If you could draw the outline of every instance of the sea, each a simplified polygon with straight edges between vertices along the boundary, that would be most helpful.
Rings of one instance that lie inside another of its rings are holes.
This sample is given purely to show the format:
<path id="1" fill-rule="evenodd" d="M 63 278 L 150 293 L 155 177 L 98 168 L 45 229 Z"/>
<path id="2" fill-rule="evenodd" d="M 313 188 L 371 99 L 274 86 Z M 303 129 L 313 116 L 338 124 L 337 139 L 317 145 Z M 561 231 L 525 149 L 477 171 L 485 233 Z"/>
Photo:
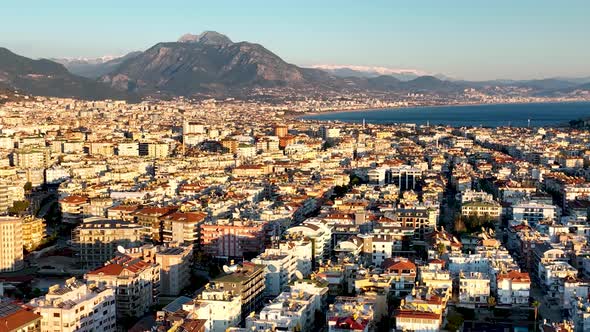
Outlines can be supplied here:
<path id="1" fill-rule="evenodd" d="M 525 127 L 539 127 L 562 126 L 567 125 L 571 120 L 590 119 L 590 102 L 564 102 L 562 103 L 536 103 L 471 105 L 415 107 L 335 112 L 329 112 L 303 116 L 302 119 L 329 121 L 337 121 L 359 123 L 364 122 L 378 124 L 411 123 L 422 125 L 426 124 L 435 125 L 446 125 L 458 127 L 467 126 L 498 127 L 502 126 Z"/>

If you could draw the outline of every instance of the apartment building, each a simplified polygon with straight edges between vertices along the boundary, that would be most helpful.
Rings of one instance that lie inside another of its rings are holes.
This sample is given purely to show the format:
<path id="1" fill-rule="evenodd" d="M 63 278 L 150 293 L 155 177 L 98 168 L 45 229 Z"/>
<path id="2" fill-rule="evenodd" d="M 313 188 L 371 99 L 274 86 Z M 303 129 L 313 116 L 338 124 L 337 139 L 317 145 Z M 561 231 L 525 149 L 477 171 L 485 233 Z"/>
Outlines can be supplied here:
<path id="1" fill-rule="evenodd" d="M 535 225 L 542 221 L 555 221 L 557 218 L 557 207 L 554 205 L 540 203 L 534 202 L 521 202 L 523 203 L 516 204 L 512 206 L 512 218 L 515 220 L 522 220 L 527 221 L 530 225 Z"/>
<path id="2" fill-rule="evenodd" d="M 36 147 L 27 147 L 14 150 L 14 165 L 20 169 L 43 169 L 49 167 L 50 157 L 50 151 L 48 148 Z"/>
<path id="3" fill-rule="evenodd" d="M 469 217 L 479 217 L 494 220 L 500 220 L 502 211 L 502 206 L 498 203 L 494 201 L 470 201 L 465 203 L 461 207 L 461 215 Z"/>
<path id="4" fill-rule="evenodd" d="M 294 256 L 287 252 L 284 252 L 279 249 L 266 249 L 263 253 L 252 259 L 252 263 L 265 266 L 265 296 L 278 296 L 295 276 L 297 262 Z"/>
<path id="5" fill-rule="evenodd" d="M 372 255 L 371 253 L 372 263 L 376 266 L 382 266 L 383 262 L 387 259 L 392 257 L 393 248 L 393 244 L 395 240 L 395 236 L 388 234 L 375 234 L 372 238 L 371 245 Z"/>
<path id="6" fill-rule="evenodd" d="M 57 285 L 50 287 L 48 293 L 44 296 L 33 299 L 27 304 L 32 307 L 34 312 L 42 317 L 41 322 L 41 332 L 53 332 L 57 331 L 66 332 L 116 331 L 116 326 L 117 322 L 116 313 L 115 295 L 113 290 L 100 285 L 90 284 L 76 281 L 75 277 L 67 280 L 63 286 Z"/>
<path id="7" fill-rule="evenodd" d="M 207 217 L 207 214 L 203 212 L 176 212 L 169 214 L 162 217 L 163 237 L 163 242 L 169 244 L 198 245 L 200 238 L 200 228 Z"/>
<path id="8" fill-rule="evenodd" d="M 23 244 L 23 221 L 21 218 L 4 216 L 0 216 L 0 272 L 12 272 L 20 270 L 24 267 Z"/>
<path id="9" fill-rule="evenodd" d="M 143 226 L 142 236 L 142 240 L 147 241 L 153 241 L 159 243 L 163 242 L 163 235 L 162 218 L 167 215 L 175 212 L 178 209 L 175 207 L 145 207 L 138 210 L 133 213 L 136 223 Z"/>
<path id="10" fill-rule="evenodd" d="M 235 271 L 232 271 L 216 278 L 210 282 L 212 288 L 223 289 L 240 296 L 242 309 L 242 320 L 253 311 L 259 309 L 262 305 L 262 301 L 264 297 L 265 285 L 265 266 L 261 265 L 257 265 L 250 262 L 245 262 L 235 267 Z"/>
<path id="11" fill-rule="evenodd" d="M 86 269 L 93 269 L 103 265 L 107 261 L 113 258 L 119 246 L 126 248 L 137 247 L 141 245 L 141 234 L 143 227 L 134 223 L 120 220 L 113 220 L 95 217 L 84 218 L 82 223 L 75 228 L 72 232 L 72 244 L 78 252 L 80 261 Z"/>
<path id="12" fill-rule="evenodd" d="M 193 308 L 189 307 L 189 312 L 193 312 L 197 318 L 206 320 L 205 327 L 205 331 L 212 332 L 225 332 L 228 328 L 238 326 L 242 318 L 241 305 L 241 300 L 240 296 L 226 290 L 217 288 L 207 285 L 205 290 L 202 291 L 193 302 Z M 188 309 L 185 304 L 184 309 Z"/>
<path id="13" fill-rule="evenodd" d="M 87 282 L 113 289 L 116 297 L 116 307 L 117 317 L 121 318 L 126 317 L 133 317 L 138 318 L 149 312 L 151 306 L 155 304 L 159 295 L 160 281 L 160 265 L 144 261 L 140 258 L 134 258 L 130 256 L 122 254 L 117 256 L 104 266 L 87 273 L 84 277 Z"/>
<path id="14" fill-rule="evenodd" d="M 178 296 L 190 283 L 190 279 L 191 273 L 190 269 L 193 256 L 193 246 L 172 246 L 160 245 L 156 246 L 149 244 L 136 249 L 127 250 L 127 254 L 134 257 L 140 257 L 145 261 L 158 264 L 160 267 L 160 288 L 159 290 L 161 297 L 169 297 Z"/>
<path id="15" fill-rule="evenodd" d="M 468 273 L 461 273 L 459 276 L 459 302 L 462 304 L 471 305 L 482 304 L 486 304 L 490 295 L 490 280 L 488 276 L 480 272 L 472 272 Z"/>
<path id="16" fill-rule="evenodd" d="M 396 257 L 397 258 L 388 259 L 383 263 L 384 274 L 393 277 L 393 281 L 391 291 L 395 296 L 403 296 L 411 292 L 416 281 L 417 275 L 417 268 L 414 263 L 406 258 Z"/>
<path id="17" fill-rule="evenodd" d="M 386 217 L 387 217 L 395 222 L 400 224 L 401 227 L 414 229 L 414 239 L 416 240 L 423 241 L 435 230 L 438 217 L 437 211 L 433 209 L 422 207 L 410 208 L 396 209 L 392 214 L 387 214 Z"/>
<path id="18" fill-rule="evenodd" d="M 0 303 L 0 330 L 7 332 L 41 332 L 41 316 L 35 313 L 31 310 L 11 302 L 7 299 L 2 299 Z"/>
<path id="19" fill-rule="evenodd" d="M 327 313 L 328 332 L 341 332 L 350 331 L 367 332 L 373 329 L 375 324 L 374 319 L 374 306 L 375 304 L 373 300 L 362 296 L 352 297 L 346 297 L 340 296 L 335 299 L 334 304 L 331 304 Z"/>
<path id="20" fill-rule="evenodd" d="M 246 318 L 246 328 L 260 330 L 265 330 L 310 331 L 314 330 L 315 318 L 316 311 L 322 311 L 325 307 L 325 303 L 329 288 L 302 281 L 294 284 L 289 290 L 282 293 L 261 309 L 260 313 Z"/>
<path id="21" fill-rule="evenodd" d="M 313 243 L 313 253 L 316 263 L 322 261 L 329 256 L 331 252 L 332 234 L 332 230 L 330 226 L 318 220 L 305 220 L 302 224 L 291 227 L 284 232 L 287 239 L 307 239 Z"/>
<path id="22" fill-rule="evenodd" d="M 25 250 L 31 251 L 35 250 L 42 242 L 44 237 L 46 234 L 45 220 L 41 218 L 37 218 L 32 216 L 27 216 L 22 219 L 22 239 Z"/>
<path id="23" fill-rule="evenodd" d="M 530 296 L 531 280 L 528 273 L 516 271 L 513 270 L 507 273 L 502 273 L 497 276 L 497 303 L 501 305 L 518 306 L 528 306 L 529 304 Z"/>
<path id="24" fill-rule="evenodd" d="M 66 223 L 76 224 L 80 222 L 84 216 L 84 208 L 91 202 L 87 196 L 71 195 L 59 200 L 59 204 L 60 210 L 62 214 L 62 221 Z"/>
<path id="25" fill-rule="evenodd" d="M 215 257 L 241 258 L 245 256 L 253 257 L 264 250 L 266 228 L 267 222 L 261 221 L 257 222 L 253 221 L 231 220 L 223 222 L 219 221 L 215 223 L 201 225 L 201 246 L 206 253 Z"/>

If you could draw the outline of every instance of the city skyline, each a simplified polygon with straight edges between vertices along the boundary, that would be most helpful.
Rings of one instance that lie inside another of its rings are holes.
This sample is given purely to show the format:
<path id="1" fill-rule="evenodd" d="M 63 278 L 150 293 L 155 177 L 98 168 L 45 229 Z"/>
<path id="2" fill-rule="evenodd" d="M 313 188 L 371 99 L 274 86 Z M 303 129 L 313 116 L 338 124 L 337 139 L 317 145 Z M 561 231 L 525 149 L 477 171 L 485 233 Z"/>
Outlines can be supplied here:
<path id="1" fill-rule="evenodd" d="M 590 77 L 590 48 L 585 41 L 585 31 L 590 31 L 590 25 L 585 18 L 590 6 L 583 1 L 570 1 L 567 6 L 547 1 L 521 1 L 517 5 L 505 0 L 484 5 L 461 1 L 440 4 L 431 0 L 408 4 L 377 1 L 369 4 L 324 2 L 320 4 L 305 2 L 297 5 L 269 4 L 262 2 L 249 2 L 247 7 L 230 1 L 217 4 L 196 4 L 184 1 L 174 1 L 159 5 L 154 2 L 127 2 L 122 5 L 109 0 L 81 8 L 72 6 L 66 1 L 56 1 L 49 5 L 39 1 L 35 6 L 24 6 L 12 0 L 5 4 L 4 33 L 0 45 L 22 55 L 35 58 L 96 57 L 107 55 L 123 55 L 132 51 L 145 50 L 159 42 L 176 40 L 183 34 L 213 30 L 225 34 L 235 41 L 247 41 L 261 44 L 287 61 L 305 67 L 321 64 L 371 66 L 416 70 L 432 74 L 442 74 L 457 79 L 479 80 L 500 79 L 535 79 L 553 77 Z"/>

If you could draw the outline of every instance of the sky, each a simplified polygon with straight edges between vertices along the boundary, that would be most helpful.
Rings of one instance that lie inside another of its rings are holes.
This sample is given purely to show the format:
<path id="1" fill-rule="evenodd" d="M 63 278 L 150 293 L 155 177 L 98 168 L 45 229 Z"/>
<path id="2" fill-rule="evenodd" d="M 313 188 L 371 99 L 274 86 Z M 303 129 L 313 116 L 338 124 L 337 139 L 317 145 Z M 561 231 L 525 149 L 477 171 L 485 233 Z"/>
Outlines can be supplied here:
<path id="1" fill-rule="evenodd" d="M 175 41 L 183 34 L 212 30 L 225 34 L 233 40 L 260 43 L 287 61 L 302 66 L 322 64 L 377 66 L 416 69 L 460 79 L 480 80 L 495 79 L 526 79 L 556 77 L 590 77 L 590 0 L 406 0 L 356 0 L 238 1 L 124 0 L 77 1 L 72 0 L 1 0 L 0 45 L 22 55 L 34 58 L 69 57 L 94 57 L 106 55 L 122 55 L 134 50 L 144 50 L 161 41 Z"/>

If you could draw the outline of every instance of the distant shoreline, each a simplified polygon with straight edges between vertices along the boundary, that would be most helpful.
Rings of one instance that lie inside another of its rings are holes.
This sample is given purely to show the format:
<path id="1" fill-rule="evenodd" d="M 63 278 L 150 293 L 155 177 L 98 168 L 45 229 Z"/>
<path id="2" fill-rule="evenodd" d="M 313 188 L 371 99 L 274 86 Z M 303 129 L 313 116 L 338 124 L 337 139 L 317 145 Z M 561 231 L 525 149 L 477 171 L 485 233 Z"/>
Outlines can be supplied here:
<path id="1" fill-rule="evenodd" d="M 326 114 L 354 113 L 359 112 L 368 112 L 388 110 L 409 109 L 431 108 L 454 107 L 484 106 L 493 105 L 514 105 L 537 104 L 547 104 L 570 103 L 590 103 L 590 100 L 573 100 L 569 101 L 543 101 L 521 102 L 491 103 L 469 103 L 447 104 L 420 105 L 418 106 L 401 106 L 397 107 L 393 106 L 383 107 L 359 108 L 354 108 L 342 110 L 333 110 L 317 112 L 305 112 L 301 114 L 294 115 L 294 118 L 301 120 L 317 120 L 315 119 L 303 119 L 303 117 L 314 116 L 318 116 Z M 329 121 L 320 119 L 319 121 Z"/>

